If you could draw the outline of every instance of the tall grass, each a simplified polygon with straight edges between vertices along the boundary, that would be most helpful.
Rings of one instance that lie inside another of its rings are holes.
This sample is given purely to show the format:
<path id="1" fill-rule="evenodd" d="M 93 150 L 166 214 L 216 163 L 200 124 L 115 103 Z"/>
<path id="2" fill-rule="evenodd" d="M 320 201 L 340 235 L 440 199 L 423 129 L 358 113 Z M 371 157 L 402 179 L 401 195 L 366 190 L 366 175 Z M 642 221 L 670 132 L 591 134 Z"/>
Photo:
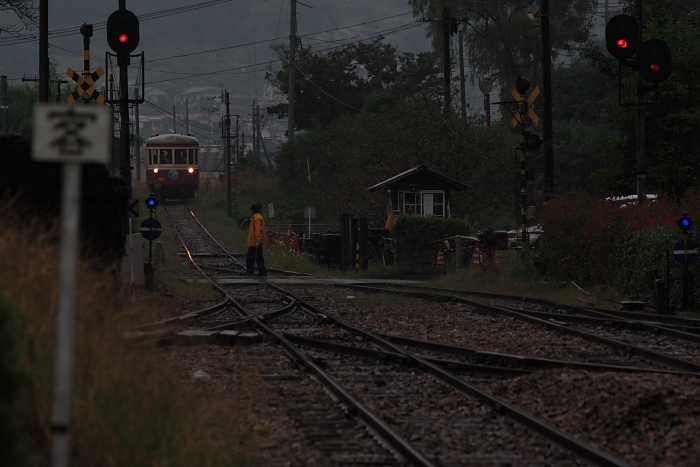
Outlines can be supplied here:
<path id="1" fill-rule="evenodd" d="M 260 465 L 255 456 L 258 441 L 247 434 L 245 425 L 239 422 L 250 414 L 249 390 L 235 392 L 211 405 L 187 392 L 189 384 L 166 373 L 154 355 L 162 352 L 151 346 L 134 347 L 124 336 L 142 316 L 163 301 L 153 297 L 133 302 L 129 291 L 121 285 L 116 265 L 83 259 L 79 264 L 74 347 L 74 385 L 72 406 L 71 465 L 76 467 L 113 466 L 231 466 Z M 0 291 L 7 304 L 2 310 L 13 310 L 15 340 L 11 348 L 0 345 L 0 360 L 15 358 L 24 375 L 13 398 L 21 421 L 16 438 L 28 440 L 32 456 L 24 454 L 21 461 L 0 453 L 0 465 L 49 465 L 51 408 L 58 263 L 57 229 L 47 224 L 15 216 L 16 211 L 6 206 L 0 207 L 0 215 L 7 220 L 0 228 Z M 250 377 L 237 362 L 231 362 L 242 383 Z M 0 335 L 11 328 L 4 323 Z"/>
<path id="2" fill-rule="evenodd" d="M 584 290 L 579 289 L 572 283 L 568 281 L 553 281 L 547 280 L 539 274 L 533 265 L 532 258 L 522 256 L 520 252 L 511 250 L 498 252 L 499 262 L 488 262 L 485 267 L 476 271 L 469 269 L 468 262 L 465 269 L 459 270 L 440 278 L 432 283 L 436 287 L 528 297 L 540 298 L 573 305 L 588 306 L 609 307 L 612 302 L 619 302 L 621 298 L 615 289 L 602 285 L 588 287 Z"/>

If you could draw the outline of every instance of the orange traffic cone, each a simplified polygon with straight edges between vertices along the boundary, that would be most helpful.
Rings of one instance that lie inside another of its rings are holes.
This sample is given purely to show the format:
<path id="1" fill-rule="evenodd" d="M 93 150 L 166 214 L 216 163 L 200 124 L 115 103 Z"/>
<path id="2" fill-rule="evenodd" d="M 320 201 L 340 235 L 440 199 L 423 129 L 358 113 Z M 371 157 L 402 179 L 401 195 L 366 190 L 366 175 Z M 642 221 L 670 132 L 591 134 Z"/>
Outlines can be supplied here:
<path id="1" fill-rule="evenodd" d="M 482 254 L 479 247 L 479 243 L 477 242 L 473 252 L 472 258 L 469 269 L 472 270 L 480 270 L 481 265 L 482 261 Z"/>
<path id="2" fill-rule="evenodd" d="M 437 267 L 445 267 L 445 261 L 443 251 L 444 250 L 440 249 L 438 254 L 437 263 Z"/>

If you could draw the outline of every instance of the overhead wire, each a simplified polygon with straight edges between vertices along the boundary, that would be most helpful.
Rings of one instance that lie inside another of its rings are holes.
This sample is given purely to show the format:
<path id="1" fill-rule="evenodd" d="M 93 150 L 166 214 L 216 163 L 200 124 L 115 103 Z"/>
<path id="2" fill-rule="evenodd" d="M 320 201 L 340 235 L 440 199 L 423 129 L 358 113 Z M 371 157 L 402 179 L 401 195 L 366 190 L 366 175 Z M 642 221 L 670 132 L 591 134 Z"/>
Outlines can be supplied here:
<path id="1" fill-rule="evenodd" d="M 190 129 L 194 128 L 211 134 L 211 129 L 204 126 L 191 121 L 185 120 L 178 116 L 174 117 L 175 120 L 187 125 Z M 169 119 L 173 119 L 172 113 L 171 113 L 152 102 L 148 100 L 144 100 L 144 102 L 163 116 L 165 116 Z M 204 139 L 209 139 L 209 135 L 205 135 L 196 131 L 191 131 Z"/>
<path id="2" fill-rule="evenodd" d="M 209 0 L 193 5 L 191 5 L 139 15 L 139 21 L 146 21 L 188 12 L 221 4 L 230 2 L 234 0 Z M 5 39 L 0 39 L 0 47 L 10 45 L 14 45 L 26 42 L 32 42 L 37 40 L 37 34 L 25 34 L 18 36 Z M 78 25 L 66 28 L 56 29 L 49 31 L 49 37 L 54 38 L 80 34 Z M 93 30 L 101 30 L 106 28 L 106 22 L 93 24 Z"/>
<path id="3" fill-rule="evenodd" d="M 249 66 L 241 66 L 232 68 L 200 73 L 191 73 L 181 77 L 150 81 L 149 84 L 159 83 L 189 78 L 219 74 L 228 74 L 234 71 L 250 68 Z M 396 32 L 414 27 L 422 26 L 422 24 L 413 20 L 412 22 L 390 29 L 372 34 L 381 35 L 390 31 Z M 257 65 L 262 65 L 271 66 L 271 65 L 282 61 L 280 58 L 269 61 Z M 354 41 L 343 45 L 361 42 L 367 39 L 368 36 L 372 36 L 367 34 L 360 37 Z M 341 46 L 334 46 L 323 49 L 319 49 L 318 52 L 324 52 L 343 47 Z M 257 69 L 251 70 L 250 69 L 244 72 L 245 73 L 264 71 Z"/>

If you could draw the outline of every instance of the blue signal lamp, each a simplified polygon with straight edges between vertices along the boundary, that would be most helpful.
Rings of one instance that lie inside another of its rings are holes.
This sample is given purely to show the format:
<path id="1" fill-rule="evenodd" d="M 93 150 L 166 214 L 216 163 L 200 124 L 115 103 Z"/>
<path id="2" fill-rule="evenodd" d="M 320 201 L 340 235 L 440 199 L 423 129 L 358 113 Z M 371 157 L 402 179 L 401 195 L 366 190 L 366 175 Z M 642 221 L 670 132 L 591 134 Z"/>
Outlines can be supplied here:
<path id="1" fill-rule="evenodd" d="M 688 214 L 687 212 L 683 212 L 681 216 L 678 221 L 678 225 L 681 229 L 683 232 L 687 232 L 692 226 L 692 220 Z"/>
<path id="2" fill-rule="evenodd" d="M 154 193 L 151 193 L 147 199 L 145 201 L 146 206 L 150 209 L 156 208 L 158 205 L 158 201 Z"/>

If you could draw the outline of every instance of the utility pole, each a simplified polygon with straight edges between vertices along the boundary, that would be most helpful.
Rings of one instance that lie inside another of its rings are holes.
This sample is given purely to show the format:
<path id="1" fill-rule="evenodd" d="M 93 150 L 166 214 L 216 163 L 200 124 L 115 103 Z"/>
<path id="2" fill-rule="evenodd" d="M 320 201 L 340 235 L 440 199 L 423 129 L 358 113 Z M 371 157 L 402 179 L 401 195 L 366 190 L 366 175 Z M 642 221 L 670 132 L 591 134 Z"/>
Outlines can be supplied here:
<path id="1" fill-rule="evenodd" d="M 61 84 L 67 84 L 68 82 L 69 81 L 62 80 L 59 78 L 60 79 L 56 79 L 57 86 L 57 90 L 56 103 L 60 103 L 61 93 Z"/>
<path id="2" fill-rule="evenodd" d="M 463 41 L 463 29 L 459 31 L 459 52 L 460 80 L 461 102 L 461 107 L 462 117 L 465 118 L 466 116 L 466 98 L 465 81 L 464 64 Z"/>
<path id="3" fill-rule="evenodd" d="M 225 159 L 227 178 L 226 180 L 227 184 L 227 214 L 230 218 L 232 215 L 232 203 L 231 194 L 232 188 L 231 165 L 232 167 L 231 160 L 230 136 L 231 130 L 230 109 L 229 92 L 226 90 L 224 98 L 226 112 L 225 119 L 225 137 L 226 135 L 225 144 Z"/>
<path id="4" fill-rule="evenodd" d="M 442 26 L 443 46 L 443 54 L 444 86 L 445 113 L 450 112 L 451 106 L 450 77 L 450 16 L 448 7 L 444 7 L 443 10 Z"/>
<path id="5" fill-rule="evenodd" d="M 139 105 L 135 103 L 134 108 L 134 134 L 137 136 L 134 138 L 134 142 L 136 165 L 136 184 L 140 186 L 141 180 L 141 168 L 140 147 L 139 112 Z M 137 102 L 139 99 L 139 89 L 136 85 L 135 92 L 135 96 Z"/>
<path id="6" fill-rule="evenodd" d="M 0 104 L 0 108 L 2 111 L 2 134 L 6 136 L 9 135 L 8 108 L 8 95 L 7 76 L 3 74 L 0 78 L 1 83 L 0 86 L 0 96 L 1 100 Z"/>
<path id="7" fill-rule="evenodd" d="M 544 201 L 546 202 L 552 199 L 554 193 L 553 184 L 553 136 L 552 113 L 552 89 L 551 66 L 551 46 L 550 29 L 549 0 L 541 0 L 541 7 L 542 58 L 543 74 L 543 144 L 544 176 Z"/>
<path id="8" fill-rule="evenodd" d="M 189 134 L 189 100 L 190 99 L 186 98 L 185 103 L 185 134 Z"/>
<path id="9" fill-rule="evenodd" d="M 177 106 L 173 105 L 173 111 L 172 115 L 173 125 L 173 134 L 177 134 L 176 125 L 176 107 Z"/>
<path id="10" fill-rule="evenodd" d="M 90 39 L 93 35 L 93 28 L 92 24 L 84 23 L 80 28 L 81 35 L 83 36 L 84 56 L 84 64 L 83 79 L 87 81 L 91 74 L 90 67 Z M 90 97 L 87 93 L 83 93 L 83 101 L 82 103 L 86 105 L 90 103 Z"/>
<path id="11" fill-rule="evenodd" d="M 644 103 L 644 93 L 640 90 L 645 81 L 638 70 L 636 74 L 637 92 L 636 121 L 636 158 L 637 180 L 637 200 L 638 204 L 646 202 L 646 172 L 645 149 L 645 119 L 646 115 Z M 642 0 L 635 0 L 635 13 L 639 26 L 639 44 L 643 43 L 642 33 L 643 27 L 643 20 Z"/>
<path id="12" fill-rule="evenodd" d="M 295 51 L 297 42 L 296 33 L 296 0 L 291 0 L 290 25 L 290 39 L 289 62 L 289 82 L 288 105 L 288 129 L 287 142 L 289 143 L 293 142 L 294 124 L 294 107 L 295 85 Z"/>
<path id="13" fill-rule="evenodd" d="M 257 129 L 257 125 L 256 121 L 257 117 L 256 110 L 256 102 L 257 101 L 253 100 L 252 111 L 252 135 L 253 143 L 252 141 L 253 149 L 253 155 L 259 157 L 259 149 L 257 145 L 258 143 L 257 132 L 256 134 Z"/>
<path id="14" fill-rule="evenodd" d="M 39 93 L 39 102 L 48 103 L 49 101 L 50 66 L 49 61 L 48 23 L 48 0 L 40 0 L 39 3 L 40 28 L 39 37 L 39 82 L 40 86 Z"/>

